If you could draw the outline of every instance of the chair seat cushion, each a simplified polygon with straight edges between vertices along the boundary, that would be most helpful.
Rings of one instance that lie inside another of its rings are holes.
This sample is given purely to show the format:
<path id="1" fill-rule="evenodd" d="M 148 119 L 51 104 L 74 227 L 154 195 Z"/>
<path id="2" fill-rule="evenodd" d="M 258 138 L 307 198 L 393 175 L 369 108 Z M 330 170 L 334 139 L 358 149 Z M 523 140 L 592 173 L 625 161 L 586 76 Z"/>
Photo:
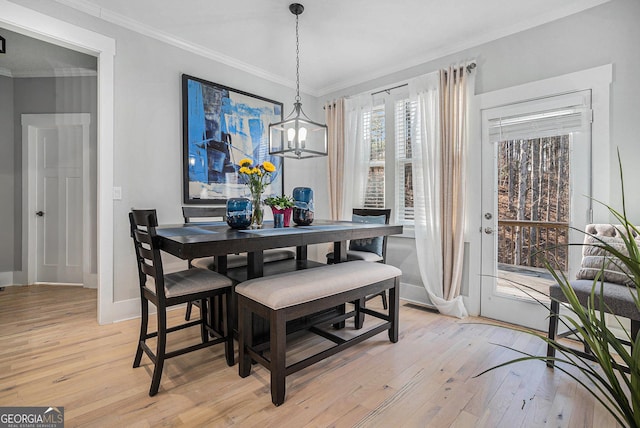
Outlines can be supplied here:
<path id="1" fill-rule="evenodd" d="M 320 299 L 400 276 L 402 272 L 396 267 L 379 263 L 371 263 L 363 261 L 355 261 L 350 263 L 342 263 L 286 273 L 249 280 L 236 286 L 235 292 L 270 308 L 276 310 Z"/>
<path id="2" fill-rule="evenodd" d="M 604 286 L 604 302 L 608 307 L 603 308 L 605 312 L 612 313 L 619 316 L 636 320 L 640 320 L 640 314 L 634 300 L 633 296 L 637 296 L 637 291 L 633 288 L 618 284 L 605 282 L 597 282 L 595 290 L 595 299 L 596 305 L 598 305 L 601 287 Z M 570 283 L 578 298 L 581 304 L 586 307 L 594 285 L 594 280 L 575 280 Z M 550 297 L 562 302 L 568 302 L 558 284 L 554 284 L 550 286 Z"/>
<path id="3" fill-rule="evenodd" d="M 366 251 L 362 251 L 348 250 L 347 253 L 347 260 L 352 261 L 361 260 L 371 262 L 378 262 L 383 260 L 382 256 L 379 256 L 378 254 Z M 326 255 L 327 258 L 331 263 L 334 259 L 334 253 L 332 252 Z"/>
<path id="4" fill-rule="evenodd" d="M 295 258 L 296 254 L 294 250 L 287 248 L 279 248 L 275 249 L 268 249 L 263 252 L 263 259 L 265 263 L 291 259 Z M 242 253 L 240 254 L 231 254 L 227 256 L 227 268 L 229 269 L 247 266 L 247 253 Z M 206 257 L 192 260 L 192 266 L 203 269 L 215 270 L 215 262 L 213 257 Z"/>
<path id="5" fill-rule="evenodd" d="M 167 298 L 177 297 L 229 287 L 232 285 L 232 280 L 220 274 L 206 269 L 193 268 L 164 275 L 165 287 L 165 293 Z"/>

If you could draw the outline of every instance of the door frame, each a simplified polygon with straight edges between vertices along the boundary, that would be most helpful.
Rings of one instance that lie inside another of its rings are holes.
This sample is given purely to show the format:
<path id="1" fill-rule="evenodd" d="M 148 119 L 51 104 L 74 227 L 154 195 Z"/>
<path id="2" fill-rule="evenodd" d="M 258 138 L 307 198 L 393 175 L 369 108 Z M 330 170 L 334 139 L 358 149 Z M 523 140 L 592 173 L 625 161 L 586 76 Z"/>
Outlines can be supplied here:
<path id="1" fill-rule="evenodd" d="M 0 0 L 0 25 L 9 30 L 97 57 L 98 80 L 97 131 L 97 280 L 98 295 L 97 314 L 99 324 L 106 324 L 125 317 L 116 313 L 117 309 L 114 300 L 114 275 L 113 271 L 114 227 L 113 201 L 114 151 L 114 59 L 116 51 L 115 39 L 16 4 L 7 0 Z"/>
<path id="2" fill-rule="evenodd" d="M 90 145 L 89 128 L 92 116 L 88 113 L 56 113 L 52 114 L 22 114 L 21 119 L 22 129 L 23 191 L 22 196 L 23 240 L 26 244 L 26 267 L 28 284 L 36 283 L 37 263 L 37 218 L 33 214 L 37 208 L 37 180 L 38 176 L 37 159 L 37 145 L 38 129 L 70 125 L 82 127 L 82 227 L 83 241 L 82 264 L 82 278 L 84 287 L 95 288 L 95 274 L 91 275 L 91 255 L 94 250 L 91 246 L 91 223 L 89 202 L 91 196 L 90 189 Z"/>
<path id="3" fill-rule="evenodd" d="M 564 75 L 499 90 L 475 96 L 474 109 L 477 113 L 477 120 L 474 124 L 475 134 L 478 138 L 475 147 L 470 147 L 469 159 L 482 159 L 482 128 L 481 111 L 504 106 L 524 101 L 532 100 L 576 91 L 591 90 L 592 96 L 591 100 L 594 120 L 592 124 L 592 161 L 591 170 L 598 172 L 599 180 L 592 180 L 592 195 L 597 200 L 608 203 L 611 177 L 610 170 L 610 163 L 611 153 L 609 137 L 610 86 L 612 81 L 613 66 L 609 64 Z M 483 217 L 481 198 L 474 198 L 476 217 L 475 223 L 479 234 L 478 248 L 481 248 L 481 241 L 484 235 L 483 230 L 487 221 Z M 599 204 L 593 204 L 593 217 L 594 221 L 608 222 L 610 217 L 607 209 Z M 482 263 L 479 259 L 477 263 L 478 281 L 477 305 L 481 316 L 483 312 L 480 287 L 482 271 Z M 475 176 L 479 181 L 482 176 L 481 167 L 478 163 Z M 479 258 L 483 257 L 479 251 Z"/>

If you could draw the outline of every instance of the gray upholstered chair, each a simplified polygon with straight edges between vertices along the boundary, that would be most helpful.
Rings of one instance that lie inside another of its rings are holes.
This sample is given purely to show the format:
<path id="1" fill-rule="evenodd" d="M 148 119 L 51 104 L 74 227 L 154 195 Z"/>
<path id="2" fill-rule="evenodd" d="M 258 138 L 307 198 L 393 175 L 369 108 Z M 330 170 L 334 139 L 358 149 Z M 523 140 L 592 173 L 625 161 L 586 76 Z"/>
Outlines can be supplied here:
<path id="1" fill-rule="evenodd" d="M 587 307 L 592 291 L 595 285 L 595 297 L 596 309 L 600 310 L 600 304 L 604 304 L 603 310 L 616 316 L 630 319 L 631 323 L 630 338 L 635 339 L 640 329 L 640 313 L 634 300 L 637 293 L 621 262 L 597 244 L 602 240 L 624 252 L 624 242 L 619 232 L 624 230 L 622 226 L 615 226 L 608 224 L 590 224 L 586 226 L 582 263 L 577 275 L 577 279 L 569 282 L 582 306 Z M 560 303 L 567 303 L 567 299 L 558 284 L 552 284 L 549 291 L 551 300 L 550 311 L 548 337 L 553 340 L 576 333 L 571 329 L 562 334 L 558 334 Z M 556 348 L 548 344 L 547 357 L 547 365 L 553 368 Z M 573 350 L 575 353 L 586 358 L 591 358 L 588 347 L 584 343 L 584 351 Z M 632 346 L 628 341 L 620 340 L 626 344 Z M 602 291 L 602 301 L 599 299 Z"/>
<path id="2" fill-rule="evenodd" d="M 225 356 L 229 367 L 234 364 L 233 336 L 232 331 L 232 282 L 229 278 L 209 270 L 193 268 L 164 275 L 161 255 L 156 232 L 157 218 L 155 210 L 132 210 L 129 214 L 131 233 L 133 239 L 138 270 L 141 302 L 141 321 L 139 339 L 133 367 L 139 367 L 144 352 L 154 362 L 154 367 L 149 395 L 153 397 L 158 391 L 165 360 L 186 353 L 221 343 L 225 343 Z M 173 306 L 190 302 L 198 299 L 201 308 L 199 320 L 188 322 L 167 328 L 167 308 Z M 172 332 L 194 326 L 201 326 L 201 343 L 166 352 L 167 335 Z M 225 317 L 219 329 L 214 328 L 211 322 L 213 315 L 210 309 L 214 298 L 221 299 Z M 157 331 L 149 333 L 148 329 L 149 301 L 157 307 Z M 152 351 L 146 341 L 156 337 L 156 352 Z"/>
<path id="3" fill-rule="evenodd" d="M 196 220 L 224 220 L 226 215 L 226 207 L 187 206 L 183 206 L 182 210 L 185 223 L 190 223 Z M 295 258 L 296 254 L 294 250 L 287 248 L 276 248 L 263 251 L 263 263 L 267 263 L 291 259 Z M 216 269 L 214 257 L 207 257 L 189 260 L 189 267 L 193 267 L 215 271 Z M 247 256 L 245 252 L 241 254 L 232 254 L 227 256 L 227 269 L 239 268 L 247 266 Z M 190 319 L 193 303 L 189 302 L 187 306 L 185 317 L 187 321 Z"/>
<path id="4" fill-rule="evenodd" d="M 386 263 L 387 236 L 383 236 L 365 240 L 351 240 L 347 252 L 347 261 L 351 261 L 360 260 L 372 262 Z M 354 208 L 353 211 L 352 221 L 356 222 L 371 223 L 389 224 L 391 215 L 391 209 L 358 208 Z M 384 291 L 380 293 L 372 296 L 368 296 L 366 301 L 379 295 L 381 296 L 384 309 L 388 308 L 386 292 Z M 327 264 L 331 264 L 335 263 L 333 251 L 326 255 L 327 259 Z"/>

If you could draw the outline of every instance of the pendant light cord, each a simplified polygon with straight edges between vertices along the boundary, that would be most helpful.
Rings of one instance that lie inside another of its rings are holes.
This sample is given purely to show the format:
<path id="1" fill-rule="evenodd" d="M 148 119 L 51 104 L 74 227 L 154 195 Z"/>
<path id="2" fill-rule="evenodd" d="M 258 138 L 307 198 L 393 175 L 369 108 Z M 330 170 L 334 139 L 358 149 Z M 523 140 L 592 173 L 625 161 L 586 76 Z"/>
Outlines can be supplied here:
<path id="1" fill-rule="evenodd" d="M 300 103 L 301 97 L 300 99 L 299 80 L 299 63 L 300 65 L 299 56 L 299 25 L 298 27 L 299 14 L 296 14 L 296 98 L 296 102 Z"/>

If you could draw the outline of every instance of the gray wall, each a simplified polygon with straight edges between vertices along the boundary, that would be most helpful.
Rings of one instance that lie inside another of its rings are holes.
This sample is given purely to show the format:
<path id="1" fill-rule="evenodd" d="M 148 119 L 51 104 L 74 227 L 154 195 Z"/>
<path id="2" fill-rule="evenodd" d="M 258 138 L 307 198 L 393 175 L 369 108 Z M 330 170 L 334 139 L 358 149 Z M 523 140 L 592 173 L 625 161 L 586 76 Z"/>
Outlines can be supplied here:
<path id="1" fill-rule="evenodd" d="M 292 107 L 296 90 L 263 79 L 95 18 L 57 3 L 28 0 L 18 0 L 17 3 L 54 17 L 105 35 L 116 40 L 116 50 L 114 76 L 114 186 L 122 187 L 122 201 L 114 201 L 114 302 L 139 298 L 135 260 L 128 229 L 128 213 L 131 208 L 157 208 L 160 223 L 181 222 L 182 188 L 181 158 L 182 154 L 180 75 L 184 73 L 271 99 L 283 102 L 286 114 Z M 294 186 L 311 185 L 319 201 L 328 201 L 326 194 L 326 162 L 322 158 L 300 161 L 285 161 L 285 191 L 290 192 Z M 303 94 L 302 101 L 308 114 L 313 115 L 322 111 L 316 100 Z M 319 215 L 324 217 L 328 211 L 325 203 Z M 165 263 L 177 263 L 175 259 L 167 256 Z"/>
<path id="2" fill-rule="evenodd" d="M 341 96 L 356 94 L 430 72 L 457 62 L 475 59 L 478 65 L 476 79 L 476 95 L 611 63 L 614 69 L 613 83 L 611 89 L 611 139 L 612 155 L 619 146 L 625 158 L 640 159 L 640 123 L 638 116 L 640 101 L 640 50 L 637 45 L 640 38 L 640 26 L 636 25 L 640 17 L 640 0 L 613 0 L 608 3 L 565 18 L 412 68 L 330 94 L 322 99 L 332 99 Z M 640 219 L 640 198 L 630 198 L 631 213 Z M 630 182 L 640 180 L 640 170 L 628 167 L 626 172 L 630 177 Z M 613 195 L 619 195 L 619 185 L 614 181 L 611 188 Z M 614 164 L 611 171 L 615 172 L 618 166 Z"/>
<path id="3" fill-rule="evenodd" d="M 96 164 L 97 132 L 96 116 L 97 110 L 97 77 L 63 77 L 59 78 L 20 78 L 12 79 L 14 91 L 13 104 L 14 147 L 15 163 L 15 197 L 14 201 L 15 213 L 14 270 L 18 271 L 22 269 L 21 255 L 23 242 L 22 235 L 22 135 L 21 114 L 68 113 L 91 113 L 90 138 L 90 168 L 91 172 L 90 181 L 92 200 L 87 202 L 90 204 L 91 232 L 91 248 L 96 249 L 96 193 L 97 185 L 96 180 L 97 162 Z M 97 263 L 96 252 L 92 250 L 91 265 L 91 272 L 95 274 Z"/>
<path id="4" fill-rule="evenodd" d="M 13 102 L 13 83 L 11 78 L 0 76 L 0 244 L 0 272 L 10 272 L 14 270 L 14 172 L 14 151 Z"/>
<path id="5" fill-rule="evenodd" d="M 640 180 L 640 169 L 635 167 L 640 157 L 640 82 L 640 50 L 637 45 L 640 40 L 640 0 L 613 0 L 602 5 L 568 17 L 408 69 L 327 95 L 320 102 L 389 86 L 398 82 L 460 62 L 475 59 L 477 63 L 476 95 L 607 64 L 613 64 L 613 82 L 611 87 L 610 156 L 610 203 L 619 206 L 620 194 L 616 149 L 620 148 L 623 159 L 627 189 Z M 406 238 L 391 238 L 389 242 L 389 261 L 403 268 L 403 282 L 413 283 L 416 278 L 421 285 L 415 253 L 406 253 L 411 246 Z M 477 204 L 468 208 L 469 251 L 470 257 L 480 258 L 479 238 L 475 236 L 480 225 L 481 207 Z M 640 198 L 634 197 L 634 192 L 628 190 L 627 207 L 630 217 L 636 224 L 640 222 Z M 469 271 L 463 289 L 480 286 L 480 272 Z M 468 182 L 468 193 L 479 194 L 481 181 L 479 175 Z M 479 172 L 479 160 L 470 159 L 471 168 Z M 479 135 L 472 135 L 469 144 L 480 144 Z M 469 265 L 480 267 L 478 262 Z"/>
<path id="6" fill-rule="evenodd" d="M 113 25 L 57 3 L 34 0 L 14 0 L 19 4 L 114 38 L 117 45 L 115 61 L 115 112 L 114 185 L 123 188 L 123 200 L 114 202 L 114 301 L 135 298 L 137 294 L 135 266 L 127 229 L 127 213 L 130 207 L 156 207 L 162 223 L 180 221 L 181 189 L 181 145 L 180 76 L 182 72 L 283 102 L 287 111 L 294 96 L 293 90 Z M 476 92 L 482 93 L 609 63 L 614 63 L 614 82 L 612 90 L 612 120 L 611 125 L 612 147 L 620 146 L 626 158 L 638 160 L 640 148 L 636 141 L 640 133 L 640 121 L 637 116 L 640 87 L 635 80 L 640 69 L 640 51 L 636 46 L 640 36 L 640 28 L 636 25 L 640 14 L 640 3 L 636 0 L 614 0 L 609 3 L 563 19 L 378 79 L 317 99 L 303 95 L 304 107 L 313 117 L 317 117 L 325 100 L 369 90 L 432 71 L 458 61 L 474 59 L 478 62 Z M 285 188 L 288 192 L 297 185 L 310 184 L 316 192 L 320 216 L 326 216 L 326 168 L 324 160 L 286 161 Z M 398 253 L 407 255 L 401 262 L 403 269 L 411 269 L 414 257 L 408 238 L 391 239 L 390 252 L 397 244 Z M 627 168 L 630 183 L 640 181 L 640 170 Z M 632 213 L 640 218 L 640 198 L 630 203 Z M 406 278 L 419 278 L 415 264 L 412 271 L 407 270 Z M 469 207 L 469 217 L 480 216 L 479 207 Z M 479 249 L 471 245 L 469 253 L 479 258 Z M 614 179 L 612 194 L 617 194 L 618 189 Z M 478 180 L 469 186 L 479 186 Z"/>

